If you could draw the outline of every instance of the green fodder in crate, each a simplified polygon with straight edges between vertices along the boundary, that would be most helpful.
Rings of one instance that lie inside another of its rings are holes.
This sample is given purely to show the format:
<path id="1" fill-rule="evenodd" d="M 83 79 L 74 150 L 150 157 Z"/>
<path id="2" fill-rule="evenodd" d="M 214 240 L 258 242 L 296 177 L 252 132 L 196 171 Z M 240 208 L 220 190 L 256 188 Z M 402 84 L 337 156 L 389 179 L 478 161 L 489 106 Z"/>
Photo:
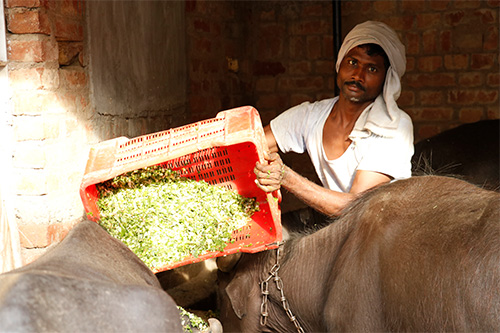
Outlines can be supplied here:
<path id="1" fill-rule="evenodd" d="M 206 252 L 222 251 L 231 239 L 232 232 L 246 225 L 254 212 L 258 210 L 258 204 L 254 198 L 246 198 L 224 187 L 211 185 L 203 181 L 196 181 L 182 177 L 176 172 L 160 166 L 153 166 L 132 171 L 96 185 L 99 192 L 99 199 L 97 203 L 100 213 L 99 224 L 113 236 L 123 242 L 149 267 L 157 267 L 183 260 L 190 255 L 195 257 Z"/>

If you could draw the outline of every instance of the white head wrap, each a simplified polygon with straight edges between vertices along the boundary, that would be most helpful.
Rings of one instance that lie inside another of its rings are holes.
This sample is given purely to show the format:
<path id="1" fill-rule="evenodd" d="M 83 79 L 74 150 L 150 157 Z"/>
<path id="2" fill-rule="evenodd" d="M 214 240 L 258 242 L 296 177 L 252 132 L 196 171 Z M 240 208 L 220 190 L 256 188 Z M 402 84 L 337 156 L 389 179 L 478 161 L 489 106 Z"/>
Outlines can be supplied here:
<path id="1" fill-rule="evenodd" d="M 399 39 L 395 31 L 384 23 L 373 21 L 367 21 L 356 26 L 347 34 L 339 51 L 336 66 L 337 73 L 344 57 L 352 48 L 364 44 L 371 43 L 380 45 L 384 49 L 389 59 L 390 65 L 387 71 L 382 94 L 378 96 L 374 102 L 361 114 L 351 134 L 352 137 L 366 136 L 366 130 L 382 136 L 393 136 L 393 131 L 397 129 L 402 112 L 397 105 L 396 100 L 400 97 L 401 87 L 400 80 L 406 69 L 406 65 L 405 48 Z"/>

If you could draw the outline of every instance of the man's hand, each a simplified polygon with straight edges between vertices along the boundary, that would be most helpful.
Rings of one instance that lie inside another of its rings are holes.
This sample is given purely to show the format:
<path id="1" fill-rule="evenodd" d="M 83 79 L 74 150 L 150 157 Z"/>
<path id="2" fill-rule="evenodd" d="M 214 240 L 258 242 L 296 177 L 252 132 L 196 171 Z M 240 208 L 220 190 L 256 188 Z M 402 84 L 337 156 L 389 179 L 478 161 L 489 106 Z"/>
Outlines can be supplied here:
<path id="1" fill-rule="evenodd" d="M 272 192 L 280 189 L 283 179 L 285 175 L 285 166 L 278 153 L 269 153 L 264 152 L 264 158 L 267 162 L 267 164 L 262 164 L 257 162 L 255 167 L 254 172 L 257 178 L 255 182 L 257 186 L 261 189 L 266 192 Z"/>

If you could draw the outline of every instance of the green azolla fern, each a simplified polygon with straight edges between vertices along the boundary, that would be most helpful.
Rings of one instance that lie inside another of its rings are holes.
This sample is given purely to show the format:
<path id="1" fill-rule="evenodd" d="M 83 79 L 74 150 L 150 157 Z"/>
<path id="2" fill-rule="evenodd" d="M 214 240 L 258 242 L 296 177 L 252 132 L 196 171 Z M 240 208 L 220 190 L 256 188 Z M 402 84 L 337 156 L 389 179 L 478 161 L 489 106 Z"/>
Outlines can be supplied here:
<path id="1" fill-rule="evenodd" d="M 153 166 L 127 173 L 97 185 L 100 196 L 98 202 L 100 217 L 99 224 L 113 236 L 125 244 L 150 267 L 157 267 L 182 260 L 190 254 L 195 257 L 207 251 L 222 251 L 230 240 L 232 231 L 244 226 L 253 213 L 259 209 L 255 199 L 246 198 L 233 191 L 201 181 L 196 181 L 182 177 L 176 172 L 160 166 Z"/>

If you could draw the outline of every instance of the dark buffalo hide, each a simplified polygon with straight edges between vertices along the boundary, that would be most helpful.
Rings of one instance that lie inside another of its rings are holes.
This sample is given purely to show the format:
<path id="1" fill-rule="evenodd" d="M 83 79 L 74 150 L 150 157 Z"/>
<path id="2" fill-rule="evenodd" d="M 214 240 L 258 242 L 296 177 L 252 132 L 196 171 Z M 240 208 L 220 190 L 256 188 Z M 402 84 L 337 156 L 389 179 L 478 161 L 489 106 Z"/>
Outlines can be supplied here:
<path id="1" fill-rule="evenodd" d="M 20 268 L 0 275 L 0 332 L 182 332 L 179 313 L 176 305 L 169 295 L 162 289 L 156 277 L 144 263 L 123 244 L 110 236 L 96 222 L 84 221 L 73 228 L 65 239 L 32 263 Z"/>
<path id="2" fill-rule="evenodd" d="M 412 167 L 414 175 L 429 174 L 455 176 L 485 188 L 498 191 L 500 187 L 500 143 L 500 120 L 486 120 L 460 126 L 419 142 L 415 144 L 415 152 L 412 159 Z"/>
<path id="3" fill-rule="evenodd" d="M 467 331 L 500 332 L 500 193 L 485 190 L 458 179 L 438 176 L 420 176 L 381 186 L 365 194 L 346 209 L 341 217 L 327 227 L 306 235 L 297 235 L 284 243 L 278 273 L 291 312 L 306 332 L 344 331 L 361 332 L 403 331 L 418 332 Z M 220 319 L 225 332 L 294 332 L 296 328 L 283 308 L 281 296 L 273 277 L 269 282 L 268 320 L 265 326 L 260 324 L 263 295 L 260 282 L 269 277 L 271 269 L 276 262 L 276 249 L 255 254 L 243 254 L 233 270 L 225 267 L 219 274 Z"/>

